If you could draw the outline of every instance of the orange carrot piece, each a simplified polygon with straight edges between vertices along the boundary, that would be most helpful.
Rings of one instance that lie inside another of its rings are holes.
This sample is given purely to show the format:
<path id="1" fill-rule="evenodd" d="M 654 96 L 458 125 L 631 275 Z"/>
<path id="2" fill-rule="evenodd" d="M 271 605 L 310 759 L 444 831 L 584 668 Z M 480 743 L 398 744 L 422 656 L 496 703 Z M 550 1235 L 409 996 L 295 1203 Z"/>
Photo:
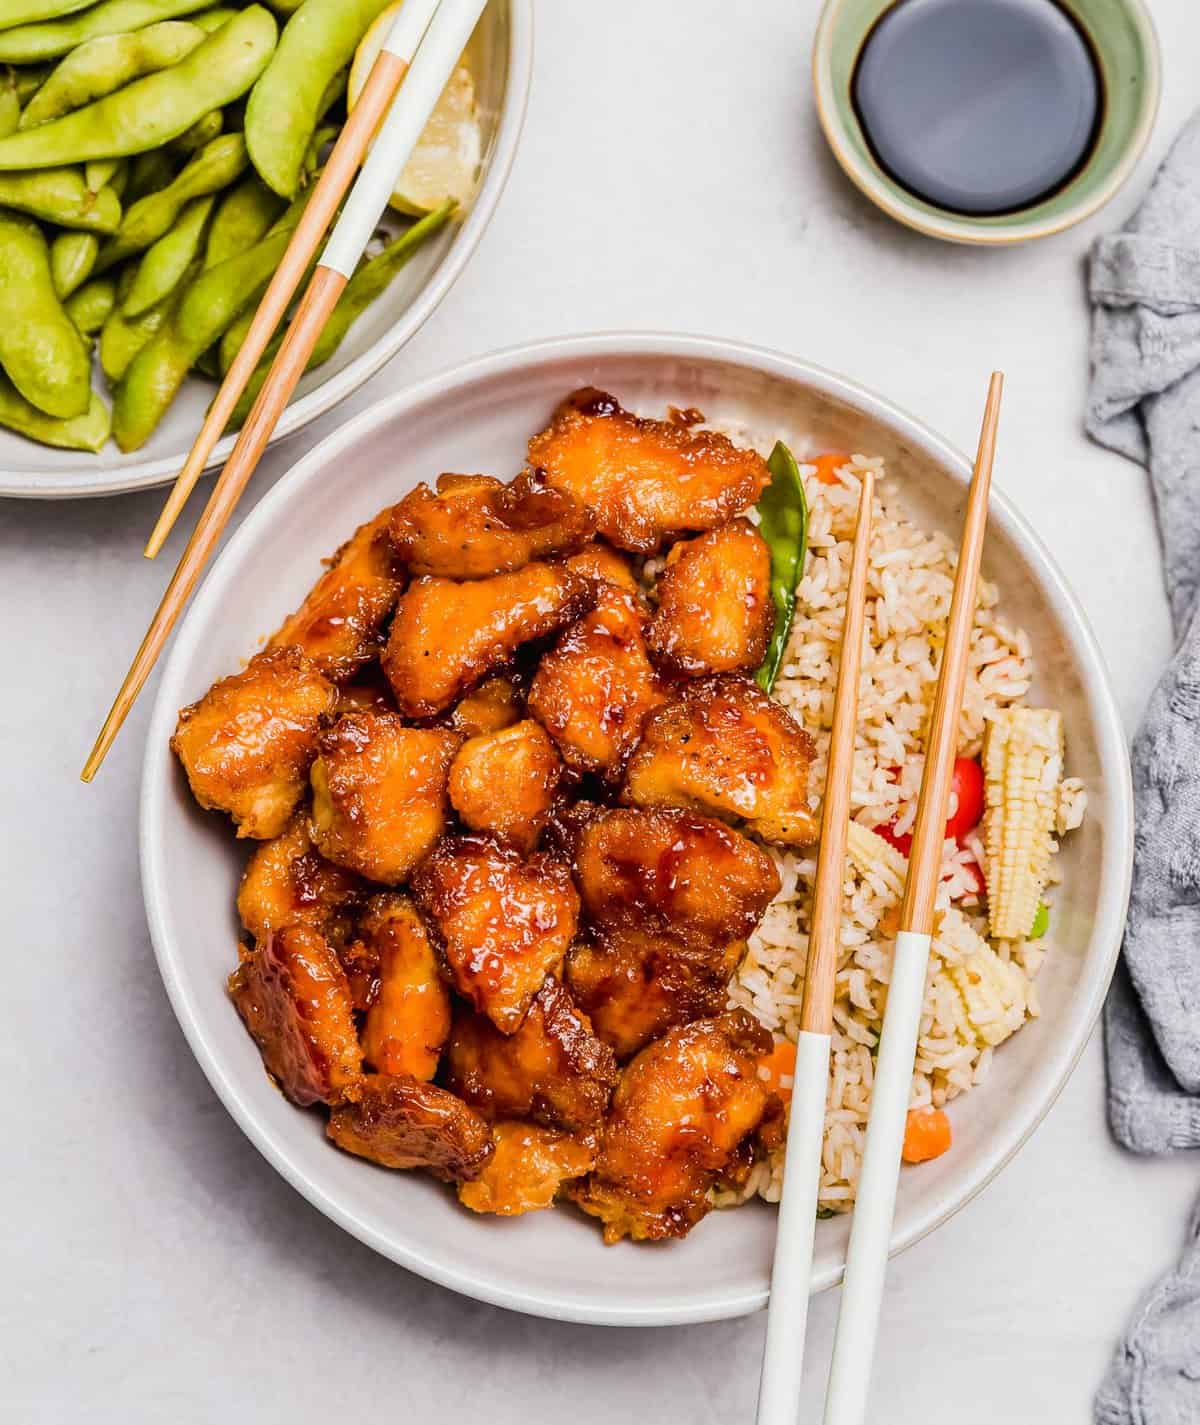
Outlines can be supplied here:
<path id="1" fill-rule="evenodd" d="M 839 483 L 838 472 L 850 457 L 844 453 L 836 452 L 831 452 L 817 456 L 806 462 L 816 466 L 816 477 L 819 482 L 828 485 L 833 485 Z"/>
<path id="2" fill-rule="evenodd" d="M 915 1164 L 937 1158 L 950 1148 L 952 1140 L 950 1120 L 943 1110 L 934 1108 L 911 1109 L 907 1115 L 902 1154 L 903 1161 Z"/>
<path id="3" fill-rule="evenodd" d="M 759 1059 L 760 1077 L 773 1092 L 782 1094 L 786 1087 L 782 1081 L 784 1077 L 794 1079 L 797 1055 L 796 1044 L 785 1038 L 776 1041 L 771 1051 Z"/>

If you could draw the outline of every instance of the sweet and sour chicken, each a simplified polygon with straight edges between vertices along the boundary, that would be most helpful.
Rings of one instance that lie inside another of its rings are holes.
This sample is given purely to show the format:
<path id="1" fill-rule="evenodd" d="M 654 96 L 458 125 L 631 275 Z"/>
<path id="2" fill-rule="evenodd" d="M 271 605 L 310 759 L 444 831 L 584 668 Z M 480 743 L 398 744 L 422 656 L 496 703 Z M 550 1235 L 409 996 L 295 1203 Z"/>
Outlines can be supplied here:
<path id="1" fill-rule="evenodd" d="M 454 1186 L 465 1209 L 508 1217 L 571 1201 L 602 1223 L 606 1240 L 681 1237 L 710 1210 L 713 1189 L 743 1182 L 756 1155 L 778 1138 L 781 1107 L 757 1069 L 772 1040 L 745 1012 L 728 1010 L 728 983 L 781 880 L 768 846 L 806 845 L 817 830 L 806 787 L 813 746 L 804 729 L 751 681 L 771 632 L 770 556 L 749 515 L 769 476 L 761 456 L 701 427 L 701 415 L 663 421 L 632 414 L 600 391 L 572 395 L 528 446 L 528 466 L 509 482 L 490 475 L 445 475 L 415 488 L 354 532 L 264 650 L 181 713 L 172 743 L 200 805 L 230 815 L 239 836 L 256 839 L 236 897 L 244 941 L 228 988 L 274 1082 L 297 1105 L 321 1108 L 335 1146 L 391 1170 L 422 1168 Z"/>

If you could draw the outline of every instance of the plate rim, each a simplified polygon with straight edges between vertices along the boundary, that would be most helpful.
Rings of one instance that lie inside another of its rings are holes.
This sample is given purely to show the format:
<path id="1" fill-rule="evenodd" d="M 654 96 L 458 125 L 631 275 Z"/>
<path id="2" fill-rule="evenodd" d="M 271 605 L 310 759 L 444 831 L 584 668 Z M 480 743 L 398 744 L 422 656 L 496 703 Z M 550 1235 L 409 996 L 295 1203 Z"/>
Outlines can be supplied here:
<path id="1" fill-rule="evenodd" d="M 405 347 L 433 314 L 470 262 L 491 220 L 511 173 L 528 109 L 532 83 L 534 33 L 533 0 L 509 0 L 509 35 L 505 101 L 498 119 L 492 155 L 470 211 L 433 275 L 393 325 L 361 354 L 302 398 L 288 404 L 271 437 L 268 449 L 296 434 L 356 391 Z M 173 480 L 187 452 L 116 468 L 97 467 L 53 474 L 0 468 L 0 498 L 47 500 L 105 497 L 163 486 Z M 221 438 L 205 466 L 205 474 L 222 465 L 233 449 L 235 434 Z"/>
<path id="2" fill-rule="evenodd" d="M 176 968 L 167 931 L 160 829 L 171 779 L 162 772 L 181 694 L 175 684 L 202 636 L 207 607 L 220 593 L 223 569 L 270 526 L 276 508 L 292 498 L 361 436 L 423 403 L 500 374 L 512 374 L 565 360 L 637 356 L 730 362 L 812 386 L 882 420 L 947 469 L 965 487 L 972 464 L 962 452 L 909 412 L 845 376 L 779 351 L 715 337 L 647 331 L 609 331 L 546 339 L 505 348 L 449 367 L 369 406 L 317 444 L 265 494 L 244 520 L 206 576 L 178 630 L 159 683 L 147 733 L 139 811 L 140 861 L 143 896 L 156 961 L 175 1016 L 205 1076 L 239 1127 L 274 1168 L 319 1211 L 385 1257 L 427 1279 L 474 1299 L 539 1317 L 596 1325 L 646 1326 L 691 1324 L 745 1315 L 766 1305 L 769 1289 L 734 1290 L 604 1309 L 565 1295 L 514 1288 L 391 1239 L 337 1201 L 293 1163 L 284 1144 L 262 1125 L 208 1045 Z M 992 489 L 990 518 L 1025 548 L 1044 573 L 1043 588 L 1067 629 L 1090 703 L 1097 708 L 1095 737 L 1110 800 L 1094 926 L 1085 954 L 1093 962 L 1061 1039 L 1040 1065 L 1047 1086 L 1042 1097 L 982 1161 L 974 1181 L 954 1201 L 931 1204 L 904 1232 L 892 1232 L 890 1257 L 920 1241 L 973 1200 L 1024 1146 L 1057 1100 L 1091 1037 L 1116 964 L 1132 872 L 1133 842 L 1132 787 L 1127 742 L 1106 663 L 1083 609 L 1042 540 L 1001 490 Z M 814 1273 L 813 1294 L 841 1281 L 843 1266 Z"/>

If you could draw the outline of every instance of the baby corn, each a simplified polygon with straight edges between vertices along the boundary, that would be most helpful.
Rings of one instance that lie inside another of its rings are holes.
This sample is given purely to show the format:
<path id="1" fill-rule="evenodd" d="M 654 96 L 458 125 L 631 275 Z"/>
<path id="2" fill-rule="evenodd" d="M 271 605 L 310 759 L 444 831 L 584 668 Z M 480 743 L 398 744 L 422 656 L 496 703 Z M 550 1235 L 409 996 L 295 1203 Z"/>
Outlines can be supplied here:
<path id="1" fill-rule="evenodd" d="M 1061 715 L 1055 710 L 1008 708 L 989 721 L 984 743 L 985 809 L 983 823 L 990 930 L 997 939 L 1014 939 L 1029 936 L 1044 888 L 1052 850 L 1062 766 L 1063 738 Z"/>

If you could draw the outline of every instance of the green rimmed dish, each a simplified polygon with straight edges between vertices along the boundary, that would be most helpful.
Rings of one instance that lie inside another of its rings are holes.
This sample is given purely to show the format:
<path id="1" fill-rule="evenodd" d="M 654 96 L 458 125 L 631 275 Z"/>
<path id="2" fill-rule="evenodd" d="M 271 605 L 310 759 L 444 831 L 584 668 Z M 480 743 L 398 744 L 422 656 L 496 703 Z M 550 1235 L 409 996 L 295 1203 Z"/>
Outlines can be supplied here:
<path id="1" fill-rule="evenodd" d="M 1153 23 L 1141 0 L 1056 0 L 1088 38 L 1102 80 L 1103 106 L 1099 129 L 1087 159 L 1077 173 L 1049 196 L 1017 211 L 985 216 L 956 213 L 927 202 L 896 181 L 877 161 L 860 124 L 852 97 L 852 81 L 862 48 L 878 20 L 900 0 L 827 0 L 818 25 L 813 52 L 813 86 L 820 124 L 834 154 L 847 176 L 870 200 L 896 220 L 927 235 L 954 242 L 979 245 L 1010 245 L 1060 232 L 1094 213 L 1116 193 L 1135 167 L 1152 130 L 1160 96 L 1160 51 Z"/>

